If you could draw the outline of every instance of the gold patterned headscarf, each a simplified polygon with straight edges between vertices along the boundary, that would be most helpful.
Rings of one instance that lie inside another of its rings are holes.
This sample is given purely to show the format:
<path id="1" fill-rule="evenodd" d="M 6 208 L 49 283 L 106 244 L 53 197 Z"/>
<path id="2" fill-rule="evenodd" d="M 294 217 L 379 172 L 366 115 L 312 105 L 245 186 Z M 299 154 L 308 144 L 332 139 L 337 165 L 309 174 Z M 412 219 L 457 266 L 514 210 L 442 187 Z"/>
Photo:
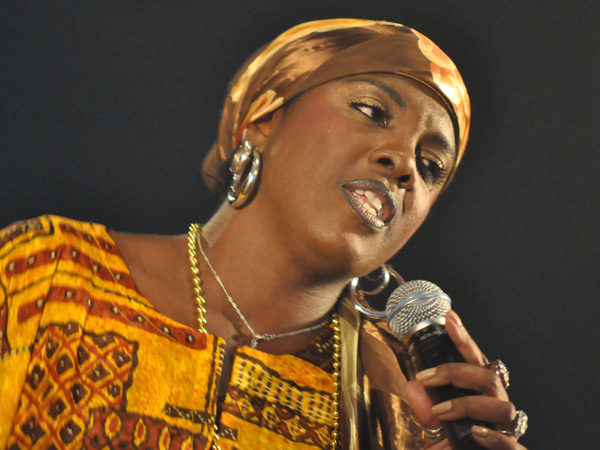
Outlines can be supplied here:
<path id="1" fill-rule="evenodd" d="M 230 89 L 225 101 L 219 127 L 217 139 L 204 161 L 203 167 L 204 177 L 211 190 L 220 198 L 224 198 L 230 180 L 229 163 L 245 129 L 250 124 L 266 116 L 290 100 L 315 87 L 330 81 L 353 75 L 367 73 L 387 73 L 407 77 L 424 84 L 438 94 L 449 113 L 454 125 L 457 153 L 456 168 L 463 156 L 469 134 L 470 118 L 470 102 L 465 86 L 457 69 L 448 56 L 428 38 L 409 27 L 389 22 L 352 19 L 331 19 L 304 23 L 289 29 L 253 55 L 241 68 L 230 83 Z"/>

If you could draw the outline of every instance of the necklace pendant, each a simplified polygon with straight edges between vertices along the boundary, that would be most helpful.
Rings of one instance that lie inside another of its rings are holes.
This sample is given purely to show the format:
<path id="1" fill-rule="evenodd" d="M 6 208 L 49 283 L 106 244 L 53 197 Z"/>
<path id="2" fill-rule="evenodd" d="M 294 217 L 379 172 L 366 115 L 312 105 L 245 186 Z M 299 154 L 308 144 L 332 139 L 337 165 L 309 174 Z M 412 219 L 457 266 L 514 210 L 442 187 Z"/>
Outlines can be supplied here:
<path id="1" fill-rule="evenodd" d="M 256 337 L 253 337 L 249 345 L 250 348 L 255 349 L 256 349 L 257 346 L 259 341 Z"/>

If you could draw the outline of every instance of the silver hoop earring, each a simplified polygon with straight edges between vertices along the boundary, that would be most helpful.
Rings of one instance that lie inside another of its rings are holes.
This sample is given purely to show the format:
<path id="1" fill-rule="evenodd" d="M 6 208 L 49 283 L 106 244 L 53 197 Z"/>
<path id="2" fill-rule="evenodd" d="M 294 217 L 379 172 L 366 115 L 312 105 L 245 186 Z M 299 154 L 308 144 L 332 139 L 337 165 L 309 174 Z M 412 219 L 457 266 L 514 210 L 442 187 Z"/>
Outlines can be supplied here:
<path id="1" fill-rule="evenodd" d="M 360 278 L 353 278 L 349 286 L 349 294 L 354 306 L 354 308 L 362 314 L 370 318 L 380 319 L 386 317 L 385 311 L 382 311 L 372 308 L 364 298 L 365 295 L 376 295 L 382 292 L 387 286 L 390 280 L 390 275 L 394 277 L 399 286 L 405 283 L 405 282 L 401 275 L 388 265 L 384 264 L 381 267 L 381 272 L 377 278 L 381 280 L 378 286 L 371 290 L 367 291 L 360 289 Z"/>
<path id="2" fill-rule="evenodd" d="M 230 167 L 230 171 L 232 174 L 232 180 L 228 191 L 227 198 L 230 205 L 237 209 L 242 207 L 247 204 L 257 188 L 261 162 L 260 151 L 247 140 L 239 145 L 233 157 Z"/>

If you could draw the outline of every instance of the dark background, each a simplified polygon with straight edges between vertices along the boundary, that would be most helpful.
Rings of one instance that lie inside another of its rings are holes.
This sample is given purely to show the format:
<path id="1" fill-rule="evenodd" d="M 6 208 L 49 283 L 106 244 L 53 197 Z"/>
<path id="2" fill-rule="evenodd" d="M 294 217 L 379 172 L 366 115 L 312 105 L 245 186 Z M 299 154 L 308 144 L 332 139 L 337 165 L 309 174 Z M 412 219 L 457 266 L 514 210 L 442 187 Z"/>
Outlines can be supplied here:
<path id="1" fill-rule="evenodd" d="M 308 20 L 335 17 L 359 17 L 394 21 L 413 26 L 442 47 L 459 66 L 471 95 L 473 110 L 472 133 L 466 156 L 453 185 L 436 206 L 427 222 L 393 263 L 406 279 L 423 278 L 436 282 L 454 299 L 454 306 L 491 360 L 500 356 L 511 370 L 511 399 L 530 416 L 530 431 L 521 441 L 531 449 L 596 448 L 599 440 L 597 367 L 600 338 L 597 327 L 599 230 L 598 80 L 599 76 L 598 2 L 594 1 L 372 1 L 354 2 L 257 0 L 251 1 L 2 2 L 0 8 L 0 221 L 4 226 L 13 221 L 49 213 L 102 223 L 119 230 L 158 233 L 184 233 L 191 221 L 206 221 L 217 205 L 201 181 L 200 164 L 215 135 L 218 113 L 229 78 L 251 52 L 292 25 Z"/>

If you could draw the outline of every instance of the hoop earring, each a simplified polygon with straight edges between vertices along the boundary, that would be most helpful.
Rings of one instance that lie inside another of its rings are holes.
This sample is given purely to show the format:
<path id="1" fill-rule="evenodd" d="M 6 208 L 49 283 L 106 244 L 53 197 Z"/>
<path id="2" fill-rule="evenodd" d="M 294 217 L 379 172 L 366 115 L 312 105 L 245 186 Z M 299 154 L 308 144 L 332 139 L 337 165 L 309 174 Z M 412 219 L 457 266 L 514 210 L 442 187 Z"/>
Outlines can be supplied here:
<path id="1" fill-rule="evenodd" d="M 360 278 L 353 278 L 349 285 L 349 294 L 355 309 L 367 317 L 377 319 L 386 318 L 386 312 L 377 310 L 371 307 L 364 298 L 365 295 L 376 295 L 382 292 L 387 286 L 390 280 L 390 275 L 393 276 L 399 285 L 405 284 L 405 282 L 401 275 L 388 265 L 384 264 L 381 267 L 381 272 L 377 278 L 381 279 L 379 285 L 372 290 L 369 291 L 361 290 L 359 286 Z"/>
<path id="2" fill-rule="evenodd" d="M 233 157 L 230 167 L 230 171 L 232 174 L 232 180 L 228 191 L 227 198 L 230 205 L 237 209 L 241 208 L 246 205 L 253 195 L 258 185 L 258 180 L 261 164 L 260 152 L 250 141 L 246 140 L 239 145 Z"/>

